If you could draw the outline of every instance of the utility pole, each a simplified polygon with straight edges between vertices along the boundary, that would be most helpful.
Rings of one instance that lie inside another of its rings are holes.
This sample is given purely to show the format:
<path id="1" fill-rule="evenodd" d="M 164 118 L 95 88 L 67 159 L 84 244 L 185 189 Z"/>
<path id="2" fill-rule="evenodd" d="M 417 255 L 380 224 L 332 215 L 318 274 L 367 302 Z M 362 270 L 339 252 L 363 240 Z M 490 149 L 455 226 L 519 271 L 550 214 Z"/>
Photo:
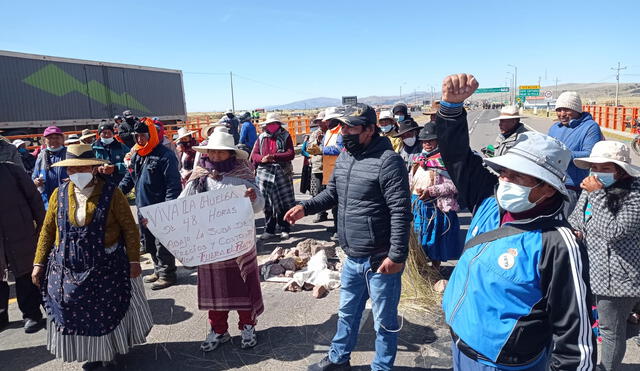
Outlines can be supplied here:
<path id="1" fill-rule="evenodd" d="M 616 85 L 615 104 L 616 108 L 619 104 L 619 82 L 620 70 L 624 70 L 628 67 L 620 67 L 620 62 L 618 62 L 617 67 L 612 67 L 611 70 L 616 70 L 616 78 L 617 82 Z"/>
<path id="2" fill-rule="evenodd" d="M 554 96 L 557 100 L 558 96 L 558 82 L 559 80 L 556 76 L 555 81 L 555 91 Z"/>
<path id="3" fill-rule="evenodd" d="M 513 98 L 514 104 L 515 104 L 518 93 L 517 84 L 517 66 L 509 64 L 507 65 L 514 68 L 514 84 L 513 82 L 514 90 L 514 100 Z"/>
<path id="4" fill-rule="evenodd" d="M 402 99 L 402 85 L 400 85 L 399 90 L 399 100 L 401 103 Z"/>
<path id="5" fill-rule="evenodd" d="M 232 110 L 234 113 L 235 115 L 235 106 L 234 97 L 233 80 L 233 76 L 231 71 L 230 73 L 230 80 L 231 92 L 232 106 Z"/>

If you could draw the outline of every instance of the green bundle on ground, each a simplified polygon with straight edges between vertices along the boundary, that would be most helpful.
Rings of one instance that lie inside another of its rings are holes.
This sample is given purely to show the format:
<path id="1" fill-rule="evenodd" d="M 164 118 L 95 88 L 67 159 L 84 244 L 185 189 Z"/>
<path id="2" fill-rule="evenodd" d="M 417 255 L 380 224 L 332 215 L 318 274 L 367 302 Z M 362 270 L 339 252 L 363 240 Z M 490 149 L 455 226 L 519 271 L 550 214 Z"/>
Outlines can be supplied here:
<path id="1" fill-rule="evenodd" d="M 410 235 L 409 248 L 408 257 L 405 264 L 405 269 L 402 278 L 402 289 L 400 306 L 404 308 L 430 312 L 434 313 L 439 310 L 441 302 L 441 294 L 434 289 L 434 284 L 443 278 L 439 272 L 428 264 L 429 260 L 417 238 L 412 225 Z"/>

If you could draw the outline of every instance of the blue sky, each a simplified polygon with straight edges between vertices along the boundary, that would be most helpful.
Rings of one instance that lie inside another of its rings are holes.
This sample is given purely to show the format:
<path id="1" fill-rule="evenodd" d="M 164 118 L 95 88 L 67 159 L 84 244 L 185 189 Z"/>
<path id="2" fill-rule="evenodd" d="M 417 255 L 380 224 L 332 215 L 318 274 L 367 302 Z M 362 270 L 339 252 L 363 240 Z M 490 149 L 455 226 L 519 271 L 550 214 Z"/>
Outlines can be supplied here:
<path id="1" fill-rule="evenodd" d="M 316 97 L 339 97 L 343 95 L 397 95 L 402 85 L 403 94 L 419 90 L 439 89 L 444 75 L 466 71 L 476 75 L 482 87 L 504 86 L 512 64 L 518 66 L 518 84 L 536 84 L 541 76 L 543 85 L 552 85 L 556 77 L 562 82 L 615 82 L 615 77 L 610 68 L 620 61 L 629 68 L 620 76 L 623 82 L 640 82 L 640 57 L 638 21 L 639 1 L 356 1 L 165 1 L 18 1 L 0 0 L 0 12 L 3 16 L 0 34 L 0 49 L 39 54 L 179 69 L 183 70 L 188 111 L 221 110 L 231 107 L 228 71 L 238 74 L 234 80 L 236 109 L 248 109 Z"/>

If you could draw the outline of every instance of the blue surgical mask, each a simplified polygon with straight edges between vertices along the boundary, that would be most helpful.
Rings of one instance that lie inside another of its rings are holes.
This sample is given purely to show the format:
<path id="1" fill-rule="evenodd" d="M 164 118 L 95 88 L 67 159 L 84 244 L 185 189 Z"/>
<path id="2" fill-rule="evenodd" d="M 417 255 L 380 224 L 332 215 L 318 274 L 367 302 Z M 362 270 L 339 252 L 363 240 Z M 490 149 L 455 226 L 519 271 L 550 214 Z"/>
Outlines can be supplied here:
<path id="1" fill-rule="evenodd" d="M 611 186 L 612 185 L 617 181 L 614 177 L 615 173 L 608 173 L 591 171 L 590 174 L 592 176 L 596 176 L 598 179 L 606 188 Z"/>
<path id="2" fill-rule="evenodd" d="M 401 122 L 404 121 L 405 117 L 404 115 L 396 115 L 394 116 L 397 122 Z"/>
<path id="3" fill-rule="evenodd" d="M 47 151 L 52 152 L 59 152 L 63 148 L 65 147 L 61 146 L 56 148 L 52 148 L 50 147 L 46 148 Z"/>
<path id="4" fill-rule="evenodd" d="M 384 126 L 381 126 L 380 129 L 383 133 L 387 133 L 391 131 L 394 127 L 394 125 L 388 125 Z"/>

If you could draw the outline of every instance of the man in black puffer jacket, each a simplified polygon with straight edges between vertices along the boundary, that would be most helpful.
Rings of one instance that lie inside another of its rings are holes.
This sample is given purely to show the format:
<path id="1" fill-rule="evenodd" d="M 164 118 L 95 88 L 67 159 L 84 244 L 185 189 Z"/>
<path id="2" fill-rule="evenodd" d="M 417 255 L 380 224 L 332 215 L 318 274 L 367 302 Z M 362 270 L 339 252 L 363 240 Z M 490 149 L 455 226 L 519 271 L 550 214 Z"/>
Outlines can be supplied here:
<path id="1" fill-rule="evenodd" d="M 293 208 L 285 215 L 285 219 L 292 223 L 306 215 L 314 214 L 338 206 L 338 236 L 341 245 L 348 257 L 344 262 L 341 278 L 341 291 L 338 326 L 328 356 L 316 364 L 310 366 L 308 370 L 349 370 L 350 354 L 356 344 L 362 311 L 368 298 L 372 301 L 375 329 L 377 334 L 375 359 L 372 364 L 373 370 L 391 370 L 395 359 L 398 332 L 397 309 L 401 288 L 401 276 L 407 255 L 411 220 L 412 216 L 407 171 L 402 159 L 393 149 L 388 139 L 378 135 L 376 127 L 376 113 L 369 105 L 357 104 L 346 109 L 345 116 L 336 119 L 342 122 L 343 141 L 346 151 L 341 153 L 337 160 L 333 175 L 326 189 L 315 197 Z"/>

